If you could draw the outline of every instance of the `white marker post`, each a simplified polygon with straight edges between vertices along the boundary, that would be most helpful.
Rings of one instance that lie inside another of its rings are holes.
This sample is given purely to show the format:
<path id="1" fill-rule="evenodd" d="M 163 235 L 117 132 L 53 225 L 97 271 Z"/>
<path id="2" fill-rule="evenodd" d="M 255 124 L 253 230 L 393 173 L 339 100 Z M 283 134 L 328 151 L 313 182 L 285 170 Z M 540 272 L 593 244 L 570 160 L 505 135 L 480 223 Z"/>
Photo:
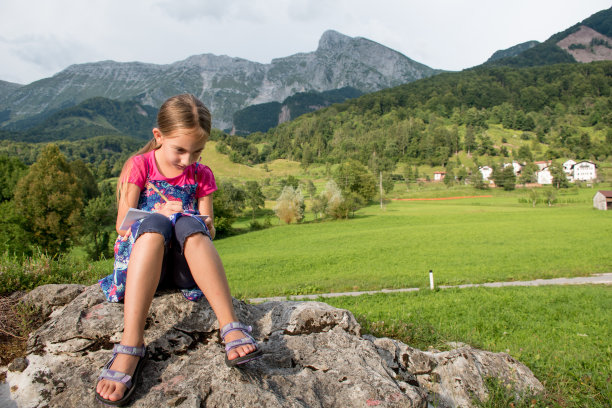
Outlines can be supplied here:
<path id="1" fill-rule="evenodd" d="M 431 269 L 429 272 L 430 285 L 430 289 L 433 290 L 434 290 L 434 283 L 433 272 Z"/>

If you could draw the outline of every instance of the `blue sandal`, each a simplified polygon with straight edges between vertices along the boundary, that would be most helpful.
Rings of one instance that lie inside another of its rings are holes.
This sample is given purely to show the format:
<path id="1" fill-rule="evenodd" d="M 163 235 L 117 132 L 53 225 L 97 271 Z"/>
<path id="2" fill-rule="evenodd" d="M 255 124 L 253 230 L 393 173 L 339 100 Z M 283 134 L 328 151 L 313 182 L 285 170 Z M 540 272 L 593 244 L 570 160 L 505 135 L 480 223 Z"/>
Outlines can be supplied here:
<path id="1" fill-rule="evenodd" d="M 95 394 L 97 400 L 105 404 L 115 406 L 122 406 L 126 404 L 132 395 L 135 389 L 140 376 L 140 373 L 144 364 L 146 353 L 146 346 L 137 347 L 127 346 L 119 344 L 115 344 L 113 350 L 113 356 L 104 367 L 98 378 L 98 382 L 103 379 L 121 383 L 125 385 L 127 389 L 124 395 L 120 400 L 114 401 L 108 400 L 104 398 L 96 391 Z M 133 376 L 110 369 L 111 366 L 118 354 L 125 354 L 140 357 Z"/>
<path id="2" fill-rule="evenodd" d="M 255 340 L 250 334 L 252 330 L 252 326 L 247 326 L 239 322 L 230 322 L 221 329 L 221 337 L 224 339 L 227 334 L 233 331 L 241 331 L 246 337 L 226 343 L 225 349 L 226 353 L 225 358 L 225 362 L 228 367 L 235 367 L 263 356 L 263 353 Z M 229 351 L 246 344 L 251 344 L 255 346 L 255 351 L 252 352 L 244 356 L 229 360 L 227 356 Z"/>

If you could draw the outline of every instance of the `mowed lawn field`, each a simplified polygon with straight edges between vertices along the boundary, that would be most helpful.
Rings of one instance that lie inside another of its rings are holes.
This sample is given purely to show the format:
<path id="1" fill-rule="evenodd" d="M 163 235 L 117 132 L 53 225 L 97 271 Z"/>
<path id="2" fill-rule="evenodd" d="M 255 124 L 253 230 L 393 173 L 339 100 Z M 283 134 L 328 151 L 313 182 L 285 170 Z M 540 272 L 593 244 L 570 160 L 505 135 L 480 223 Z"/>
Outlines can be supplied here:
<path id="1" fill-rule="evenodd" d="M 575 195 L 559 198 L 560 203 L 550 207 L 540 204 L 534 208 L 519 201 L 520 193 L 488 197 L 433 201 L 391 201 L 383 209 L 375 205 L 359 210 L 353 219 L 341 221 L 310 222 L 297 225 L 285 225 L 219 240 L 216 245 L 224 263 L 233 295 L 240 297 L 249 297 L 429 286 L 429 270 L 433 269 L 436 284 L 450 285 L 496 281 L 528 280 L 542 278 L 585 276 L 595 273 L 612 272 L 612 212 L 599 211 L 592 208 L 593 189 L 582 189 Z"/>

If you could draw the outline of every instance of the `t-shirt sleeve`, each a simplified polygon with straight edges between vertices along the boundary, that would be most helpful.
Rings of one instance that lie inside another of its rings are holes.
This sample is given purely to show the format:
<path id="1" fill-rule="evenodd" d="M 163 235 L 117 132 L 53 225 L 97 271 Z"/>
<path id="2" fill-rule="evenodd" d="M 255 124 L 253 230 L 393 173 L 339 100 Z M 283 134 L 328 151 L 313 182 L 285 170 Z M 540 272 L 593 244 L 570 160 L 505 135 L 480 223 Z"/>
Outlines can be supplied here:
<path id="1" fill-rule="evenodd" d="M 217 190 L 217 186 L 215 180 L 212 170 L 207 166 L 200 164 L 197 170 L 197 174 L 198 184 L 196 194 L 196 198 L 206 196 Z"/>
<path id="2" fill-rule="evenodd" d="M 127 182 L 137 185 L 141 190 L 144 190 L 146 181 L 146 168 L 145 159 L 143 155 L 139 155 L 134 157 L 130 159 L 131 163 L 127 179 Z"/>

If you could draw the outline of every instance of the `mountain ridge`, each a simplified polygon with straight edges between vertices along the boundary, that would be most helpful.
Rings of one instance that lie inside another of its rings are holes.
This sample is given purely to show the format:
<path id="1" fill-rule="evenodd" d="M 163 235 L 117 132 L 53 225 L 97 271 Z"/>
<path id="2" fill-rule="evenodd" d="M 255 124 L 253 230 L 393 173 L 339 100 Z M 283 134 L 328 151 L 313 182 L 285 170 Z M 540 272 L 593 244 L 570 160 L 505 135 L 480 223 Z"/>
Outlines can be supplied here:
<path id="1" fill-rule="evenodd" d="M 298 92 L 315 91 L 319 92 L 351 86 L 365 93 L 387 88 L 433 75 L 440 71 L 414 61 L 400 53 L 370 40 L 359 37 L 349 37 L 329 29 L 321 36 L 317 50 L 274 59 L 268 65 L 240 58 L 207 54 L 195 55 L 174 63 L 161 65 L 138 62 L 127 62 L 103 61 L 72 65 L 52 76 L 15 89 L 7 95 L 0 96 L 0 111 L 9 111 L 9 118 L 3 125 L 50 111 L 70 107 L 90 98 L 99 96 L 122 101 L 133 100 L 146 105 L 157 107 L 168 97 L 177 93 L 190 92 L 200 98 L 212 110 L 214 126 L 223 129 L 231 128 L 233 113 L 252 104 L 281 101 Z"/>

